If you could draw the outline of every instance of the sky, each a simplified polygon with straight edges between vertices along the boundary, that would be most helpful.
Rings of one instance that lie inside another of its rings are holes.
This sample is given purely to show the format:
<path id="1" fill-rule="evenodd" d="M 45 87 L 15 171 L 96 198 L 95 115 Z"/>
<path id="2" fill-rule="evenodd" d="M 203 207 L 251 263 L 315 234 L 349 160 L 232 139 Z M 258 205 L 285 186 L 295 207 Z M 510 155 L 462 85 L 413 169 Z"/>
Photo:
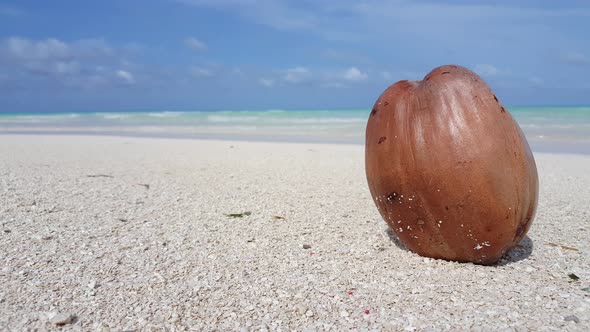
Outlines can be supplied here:
<path id="1" fill-rule="evenodd" d="M 35 0 L 0 1 L 0 112 L 146 111 L 370 108 L 383 90 L 400 79 L 420 80 L 433 68 L 446 64 L 462 65 L 478 73 L 491 87 L 505 105 L 589 105 L 590 98 L 590 1 L 524 0 L 520 1 L 412 0 L 109 0 L 94 1 L 62 0 L 43 1 Z"/>

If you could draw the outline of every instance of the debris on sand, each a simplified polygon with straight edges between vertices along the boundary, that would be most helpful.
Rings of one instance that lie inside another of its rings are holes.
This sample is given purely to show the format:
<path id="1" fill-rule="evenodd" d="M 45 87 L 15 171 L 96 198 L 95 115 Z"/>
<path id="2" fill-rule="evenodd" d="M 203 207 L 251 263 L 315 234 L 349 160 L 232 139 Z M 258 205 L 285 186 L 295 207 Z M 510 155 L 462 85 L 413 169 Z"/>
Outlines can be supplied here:
<path id="1" fill-rule="evenodd" d="M 239 213 L 234 213 L 224 214 L 228 217 L 235 218 L 241 218 L 246 216 L 250 216 L 251 214 L 250 210 L 245 212 Z"/>
<path id="2" fill-rule="evenodd" d="M 72 314 L 66 313 L 58 313 L 51 319 L 51 323 L 57 326 L 64 326 L 72 323 L 76 321 L 76 316 Z"/>

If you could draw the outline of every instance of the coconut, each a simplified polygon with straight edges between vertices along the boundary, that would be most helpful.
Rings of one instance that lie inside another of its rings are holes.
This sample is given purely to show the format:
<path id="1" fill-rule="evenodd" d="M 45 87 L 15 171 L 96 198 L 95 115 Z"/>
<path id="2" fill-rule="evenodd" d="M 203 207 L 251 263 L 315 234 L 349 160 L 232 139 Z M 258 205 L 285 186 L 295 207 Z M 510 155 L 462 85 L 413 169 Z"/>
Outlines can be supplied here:
<path id="1" fill-rule="evenodd" d="M 534 159 L 525 137 L 515 120 L 484 81 L 472 71 L 456 65 L 446 65 L 434 69 L 420 81 L 399 81 L 385 90 L 376 102 L 369 116 L 366 131 L 365 162 L 367 179 L 372 197 L 382 217 L 407 248 L 423 256 L 463 262 L 486 264 L 496 263 L 504 253 L 521 241 L 530 227 L 534 217 L 538 199 L 538 176 Z"/>

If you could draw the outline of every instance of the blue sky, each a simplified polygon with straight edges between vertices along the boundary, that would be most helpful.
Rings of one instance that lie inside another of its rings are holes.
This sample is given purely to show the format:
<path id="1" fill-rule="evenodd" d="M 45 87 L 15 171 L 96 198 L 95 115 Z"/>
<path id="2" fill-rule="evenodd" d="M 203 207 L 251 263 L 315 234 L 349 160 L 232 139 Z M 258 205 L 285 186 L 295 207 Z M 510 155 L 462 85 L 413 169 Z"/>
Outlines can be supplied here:
<path id="1" fill-rule="evenodd" d="M 492 87 L 503 103 L 510 105 L 590 105 L 590 1 L 532 0 L 528 1 L 324 0 L 152 0 L 54 1 L 20 0 L 0 2 L 0 112 L 27 111 L 282 109 L 368 108 L 386 87 L 401 79 L 420 79 L 436 66 L 452 63 L 462 65 L 479 73 Z"/>

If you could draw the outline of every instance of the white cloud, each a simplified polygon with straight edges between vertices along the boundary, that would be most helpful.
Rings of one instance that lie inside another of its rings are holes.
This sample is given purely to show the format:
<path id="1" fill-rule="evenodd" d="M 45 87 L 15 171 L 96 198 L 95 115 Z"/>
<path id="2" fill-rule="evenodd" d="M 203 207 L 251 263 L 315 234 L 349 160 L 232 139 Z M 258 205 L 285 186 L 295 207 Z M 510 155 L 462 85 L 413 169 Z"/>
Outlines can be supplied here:
<path id="1" fill-rule="evenodd" d="M 586 65 L 590 64 L 590 57 L 578 52 L 569 52 L 561 55 L 560 60 L 562 62 L 566 64 L 575 65 Z"/>
<path id="2" fill-rule="evenodd" d="M 71 54 L 70 48 L 63 42 L 53 38 L 39 41 L 33 41 L 18 37 L 10 37 L 5 42 L 5 48 L 9 56 L 18 59 L 36 60 L 59 59 L 67 59 Z"/>
<path id="3" fill-rule="evenodd" d="M 289 83 L 301 83 L 308 80 L 312 77 L 312 74 L 310 70 L 305 67 L 304 67 L 298 66 L 300 67 L 296 67 L 288 69 L 287 69 L 284 76 L 284 80 Z"/>
<path id="4" fill-rule="evenodd" d="M 357 68 L 356 67 L 352 67 L 345 71 L 343 75 L 343 79 L 354 82 L 363 81 L 364 81 L 368 79 L 368 75 L 366 73 L 362 72 Z"/>
<path id="5" fill-rule="evenodd" d="M 189 68 L 189 71 L 192 76 L 200 78 L 211 77 L 213 76 L 213 73 L 210 69 L 202 67 L 193 66 Z"/>
<path id="6" fill-rule="evenodd" d="M 58 61 L 44 62 L 38 61 L 25 63 L 22 67 L 27 73 L 49 77 L 53 77 L 57 78 L 79 74 L 80 74 L 80 65 L 77 61 L 71 60 L 73 61 Z"/>
<path id="7" fill-rule="evenodd" d="M 131 73 L 142 69 L 127 59 L 134 51 L 126 46 L 115 49 L 102 39 L 87 39 L 68 42 L 54 38 L 37 40 L 18 37 L 10 37 L 0 41 L 0 71 L 8 73 L 16 85 L 22 83 L 28 86 L 33 86 L 37 83 L 46 85 L 43 86 L 91 89 L 124 83 L 130 84 L 137 82 L 136 75 Z"/>
<path id="8" fill-rule="evenodd" d="M 277 80 L 290 84 L 296 84 L 309 83 L 320 87 L 333 88 L 340 88 L 345 87 L 351 84 L 367 81 L 369 77 L 367 73 L 354 66 L 343 70 L 311 70 L 307 67 L 302 66 L 292 67 L 281 72 L 281 76 Z M 266 86 L 271 84 L 276 85 L 277 81 L 276 79 L 266 77 L 258 81 L 259 83 Z"/>
<path id="9" fill-rule="evenodd" d="M 506 69 L 502 69 L 488 63 L 481 63 L 483 64 L 478 64 L 473 67 L 473 71 L 477 73 L 479 76 L 491 78 L 495 77 L 499 78 L 500 77 L 514 76 L 511 71 Z"/>
<path id="10" fill-rule="evenodd" d="M 494 66 L 490 64 L 478 64 L 474 67 L 474 71 L 478 74 L 482 76 L 488 76 L 492 77 L 498 75 L 500 71 Z"/>
<path id="11" fill-rule="evenodd" d="M 54 38 L 50 38 L 42 40 L 34 40 L 18 37 L 10 37 L 0 41 L 0 57 L 16 62 L 47 61 L 69 61 L 75 59 L 85 58 L 91 60 L 113 58 L 122 59 L 133 48 L 122 48 L 116 51 L 102 39 L 86 39 L 67 42 Z"/>
<path id="12" fill-rule="evenodd" d="M 260 78 L 259 80 L 259 84 L 266 87 L 273 87 L 275 83 L 276 82 L 272 79 L 264 78 Z"/>
<path id="13" fill-rule="evenodd" d="M 116 72 L 116 76 L 126 83 L 131 84 L 133 84 L 135 81 L 133 74 L 128 71 L 124 70 L 117 70 Z"/>
<path id="14" fill-rule="evenodd" d="M 190 38 L 186 38 L 184 42 L 187 47 L 193 50 L 198 51 L 204 51 L 208 50 L 208 46 L 203 42 L 193 37 L 188 37 Z"/>

